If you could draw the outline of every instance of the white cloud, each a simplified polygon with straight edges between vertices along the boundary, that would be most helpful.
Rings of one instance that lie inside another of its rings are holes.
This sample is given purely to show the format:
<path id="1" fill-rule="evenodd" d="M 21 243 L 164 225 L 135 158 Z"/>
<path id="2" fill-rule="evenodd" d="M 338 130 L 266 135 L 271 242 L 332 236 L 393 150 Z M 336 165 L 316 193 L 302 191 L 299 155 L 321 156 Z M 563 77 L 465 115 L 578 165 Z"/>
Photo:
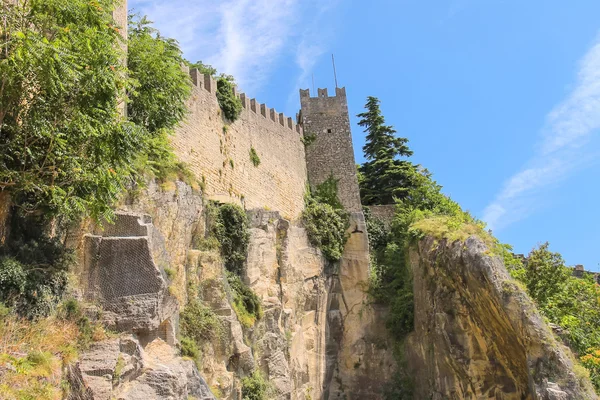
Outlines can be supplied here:
<path id="1" fill-rule="evenodd" d="M 579 169 L 588 166 L 596 158 L 584 146 L 600 127 L 600 38 L 580 62 L 576 86 L 567 97 L 548 114 L 542 133 L 541 145 L 525 168 L 511 177 L 493 202 L 486 207 L 483 218 L 492 229 L 501 228 L 526 217 L 535 211 L 537 202 L 544 201 L 540 197 L 542 191 L 566 179 Z"/>
<path id="2" fill-rule="evenodd" d="M 267 79 L 273 66 L 284 51 L 297 26 L 302 21 L 298 11 L 300 0 L 281 0 L 277 2 L 270 0 L 232 0 L 217 2 L 206 0 L 175 0 L 167 2 L 159 0 L 129 0 L 129 7 L 147 15 L 152 20 L 165 36 L 173 37 L 179 41 L 186 56 L 193 61 L 201 60 L 216 67 L 219 71 L 235 76 L 240 86 L 250 91 L 255 90 Z"/>
<path id="3" fill-rule="evenodd" d="M 317 11 L 312 17 L 302 33 L 296 49 L 295 60 L 300 71 L 295 81 L 295 83 L 289 95 L 286 108 L 290 110 L 293 106 L 297 104 L 300 88 L 310 88 L 312 91 L 312 79 L 311 77 L 317 63 L 328 49 L 328 44 L 333 34 L 334 25 L 330 24 L 324 24 L 323 21 L 330 11 L 338 5 L 339 0 L 320 1 L 316 0 L 310 7 Z"/>

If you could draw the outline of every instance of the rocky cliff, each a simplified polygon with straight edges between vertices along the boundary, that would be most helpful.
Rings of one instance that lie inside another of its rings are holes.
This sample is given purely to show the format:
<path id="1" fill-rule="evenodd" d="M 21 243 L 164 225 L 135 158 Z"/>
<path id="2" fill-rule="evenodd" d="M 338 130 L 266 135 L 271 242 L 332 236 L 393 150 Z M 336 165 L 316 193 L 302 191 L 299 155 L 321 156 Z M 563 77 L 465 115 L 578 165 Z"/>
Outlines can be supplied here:
<path id="1" fill-rule="evenodd" d="M 257 370 L 271 383 L 271 398 L 283 399 L 356 398 L 381 398 L 381 389 L 394 370 L 394 361 L 388 350 L 386 331 L 380 315 L 369 303 L 366 293 L 369 260 L 365 226 L 360 214 L 354 216 L 344 256 L 340 264 L 326 261 L 319 249 L 311 245 L 306 232 L 299 221 L 288 221 L 277 212 L 260 209 L 248 210 L 250 239 L 243 281 L 256 293 L 262 305 L 263 315 L 253 326 L 245 326 L 237 316 L 223 262 L 218 251 L 197 246 L 198 238 L 206 237 L 207 209 L 201 194 L 182 182 L 161 186 L 151 181 L 147 187 L 125 201 L 117 210 L 114 222 L 98 226 L 86 222 L 70 229 L 66 236 L 68 245 L 77 251 L 79 261 L 75 272 L 78 297 L 87 304 L 88 313 L 116 332 L 116 336 L 93 344 L 69 371 L 73 399 L 135 399 L 140 398 L 175 399 L 204 398 L 241 399 L 242 379 Z M 179 314 L 187 303 L 198 298 L 216 314 L 223 329 L 201 345 L 201 357 L 197 363 L 179 356 Z"/>
<path id="2" fill-rule="evenodd" d="M 472 236 L 465 241 L 437 241 L 430 237 L 419 242 L 409 253 L 414 282 L 415 306 L 415 331 L 408 338 L 405 348 L 407 364 L 414 373 L 415 399 L 596 399 L 589 380 L 575 363 L 571 352 L 556 339 L 524 291 L 511 278 L 499 257 L 495 256 L 482 240 Z"/>

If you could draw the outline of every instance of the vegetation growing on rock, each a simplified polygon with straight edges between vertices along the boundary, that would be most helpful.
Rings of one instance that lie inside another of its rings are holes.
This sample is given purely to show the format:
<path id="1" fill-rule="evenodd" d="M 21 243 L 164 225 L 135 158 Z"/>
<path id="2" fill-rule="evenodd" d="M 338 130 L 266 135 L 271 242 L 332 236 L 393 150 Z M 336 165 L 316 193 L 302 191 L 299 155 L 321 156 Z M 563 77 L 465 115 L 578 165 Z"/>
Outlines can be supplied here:
<path id="1" fill-rule="evenodd" d="M 181 51 L 173 40 L 163 38 L 151 27 L 146 19 L 130 20 L 129 57 L 120 45 L 121 34 L 112 17 L 115 0 L 100 0 L 95 2 L 58 0 L 50 1 L 33 0 L 14 5 L 4 2 L 2 6 L 6 18 L 4 51 L 0 71 L 3 81 L 0 98 L 0 188 L 11 193 L 13 201 L 25 213 L 41 212 L 72 218 L 86 212 L 97 218 L 110 217 L 111 207 L 135 171 L 132 166 L 157 168 L 163 164 L 175 164 L 166 137 L 185 112 L 185 101 L 190 92 L 189 77 L 181 71 Z M 130 99 L 127 106 L 129 118 L 123 118 L 122 105 L 128 95 Z M 128 67 L 121 61 L 128 59 Z"/>
<path id="2" fill-rule="evenodd" d="M 306 195 L 306 206 L 302 214 L 303 222 L 312 244 L 320 248 L 326 258 L 331 261 L 337 261 L 342 257 L 344 246 L 348 238 L 347 230 L 349 226 L 349 215 L 342 207 L 341 203 L 337 195 L 337 182 L 333 176 L 331 176 L 315 188 L 313 192 Z"/>
<path id="3" fill-rule="evenodd" d="M 558 253 L 550 251 L 548 243 L 544 243 L 529 253 L 524 265 L 521 260 L 514 258 L 508 266 L 512 276 L 525 285 L 529 294 L 535 302 L 542 314 L 552 323 L 558 325 L 561 329 L 560 335 L 564 342 L 578 355 L 581 362 L 588 370 L 592 381 L 597 391 L 600 391 L 600 288 L 591 275 L 585 275 L 581 278 L 572 276 L 572 270 L 565 266 L 562 256 Z"/>
<path id="4" fill-rule="evenodd" d="M 11 221 L 11 237 L 0 249 L 0 302 L 11 308 L 20 315 L 31 319 L 49 315 L 60 301 L 67 287 L 67 271 L 73 260 L 72 253 L 56 238 L 51 238 L 39 228 L 49 223 L 45 217 L 23 216 L 19 213 L 13 213 Z"/>
<path id="5" fill-rule="evenodd" d="M 91 342 L 106 338 L 106 334 L 100 325 L 91 323 L 83 313 L 76 301 L 68 300 L 48 318 L 39 318 L 33 321 L 29 321 L 19 318 L 15 313 L 4 315 L 0 318 L 0 363 L 5 368 L 0 376 L 0 399 L 29 399 L 52 400 L 65 397 L 68 393 L 68 387 L 63 385 L 62 374 L 66 367 L 77 359 L 78 351 L 86 348 Z"/>
<path id="6" fill-rule="evenodd" d="M 220 252 L 225 264 L 226 269 L 231 272 L 241 276 L 244 271 L 244 265 L 246 260 L 250 236 L 249 223 L 246 213 L 241 207 L 233 204 L 220 204 L 212 203 L 209 209 L 209 235 L 215 238 L 219 245 Z"/>
<path id="7" fill-rule="evenodd" d="M 233 302 L 232 307 L 236 313 L 241 324 L 248 329 L 255 325 L 256 320 L 262 318 L 262 308 L 260 300 L 256 294 L 243 282 L 239 276 L 232 273 L 227 273 L 227 279 L 232 291 Z"/>
<path id="8" fill-rule="evenodd" d="M 199 345 L 211 340 L 220 338 L 223 333 L 223 328 L 220 320 L 213 310 L 205 305 L 197 299 L 192 299 L 180 314 L 180 324 L 181 334 L 185 337 L 191 338 Z"/>
<path id="9" fill-rule="evenodd" d="M 120 35 L 111 15 L 115 0 L 102 0 L 92 3 L 82 0 L 34 0 L 13 5 L 4 1 L 1 6 L 4 18 L 2 63 L 0 69 L 3 82 L 0 92 L 0 168 L 0 188 L 10 191 L 14 201 L 25 212 L 41 211 L 71 216 L 87 211 L 96 216 L 110 213 L 110 207 L 118 195 L 125 178 L 129 175 L 129 168 L 139 151 L 139 143 L 144 141 L 144 133 L 133 124 L 122 120 L 117 101 L 134 85 L 121 61 L 125 56 L 119 45 Z"/>
<path id="10" fill-rule="evenodd" d="M 242 379 L 242 398 L 245 400 L 267 400 L 269 397 L 269 390 L 270 388 L 268 383 L 259 371 L 254 371 L 252 374 Z"/>
<path id="11" fill-rule="evenodd" d="M 255 167 L 257 167 L 259 166 L 261 162 L 260 158 L 257 153 L 254 147 L 251 147 L 249 154 L 250 154 L 250 159 L 252 163 Z"/>

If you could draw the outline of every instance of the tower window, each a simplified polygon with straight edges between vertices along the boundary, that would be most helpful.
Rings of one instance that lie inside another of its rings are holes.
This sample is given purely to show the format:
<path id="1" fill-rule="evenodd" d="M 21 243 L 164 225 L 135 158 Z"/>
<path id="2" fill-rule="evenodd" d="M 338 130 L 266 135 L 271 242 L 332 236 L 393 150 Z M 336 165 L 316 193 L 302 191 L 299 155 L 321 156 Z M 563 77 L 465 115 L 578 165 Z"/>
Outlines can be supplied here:
<path id="1" fill-rule="evenodd" d="M 332 129 L 327 129 L 327 133 L 332 133 Z"/>

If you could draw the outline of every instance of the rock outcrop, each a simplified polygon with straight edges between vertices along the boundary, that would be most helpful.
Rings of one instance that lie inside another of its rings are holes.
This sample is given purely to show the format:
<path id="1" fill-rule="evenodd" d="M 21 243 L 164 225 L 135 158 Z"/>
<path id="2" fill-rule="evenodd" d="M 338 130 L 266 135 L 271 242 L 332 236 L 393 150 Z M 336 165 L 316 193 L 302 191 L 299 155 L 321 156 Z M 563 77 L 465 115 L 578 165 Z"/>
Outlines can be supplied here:
<path id="1" fill-rule="evenodd" d="M 214 397 L 192 361 L 181 359 L 174 348 L 160 339 L 156 339 L 143 348 L 135 337 L 127 334 L 118 338 L 104 340 L 93 344 L 89 350 L 81 355 L 79 361 L 69 368 L 68 377 L 71 389 L 69 400 L 114 400 L 183 399 L 212 400 Z"/>
<path id="2" fill-rule="evenodd" d="M 137 333 L 147 342 L 159 336 L 171 344 L 175 344 L 177 311 L 179 307 L 176 298 L 170 295 L 165 270 L 170 264 L 164 246 L 165 241 L 160 233 L 153 226 L 151 217 L 146 214 L 116 212 L 113 223 L 105 223 L 102 228 L 95 227 L 93 233 L 84 235 L 83 273 L 81 277 L 84 300 L 99 305 L 102 310 L 101 317 L 104 325 L 119 332 Z"/>
<path id="3" fill-rule="evenodd" d="M 414 280 L 415 306 L 415 331 L 408 338 L 405 348 L 409 370 L 414 371 L 415 399 L 540 399 L 547 400 L 570 399 L 597 399 L 588 379 L 582 374 L 578 376 L 571 351 L 557 341 L 525 292 L 511 278 L 499 257 L 493 255 L 480 238 L 472 237 L 464 241 L 450 243 L 429 238 L 423 240 L 409 253 Z"/>

